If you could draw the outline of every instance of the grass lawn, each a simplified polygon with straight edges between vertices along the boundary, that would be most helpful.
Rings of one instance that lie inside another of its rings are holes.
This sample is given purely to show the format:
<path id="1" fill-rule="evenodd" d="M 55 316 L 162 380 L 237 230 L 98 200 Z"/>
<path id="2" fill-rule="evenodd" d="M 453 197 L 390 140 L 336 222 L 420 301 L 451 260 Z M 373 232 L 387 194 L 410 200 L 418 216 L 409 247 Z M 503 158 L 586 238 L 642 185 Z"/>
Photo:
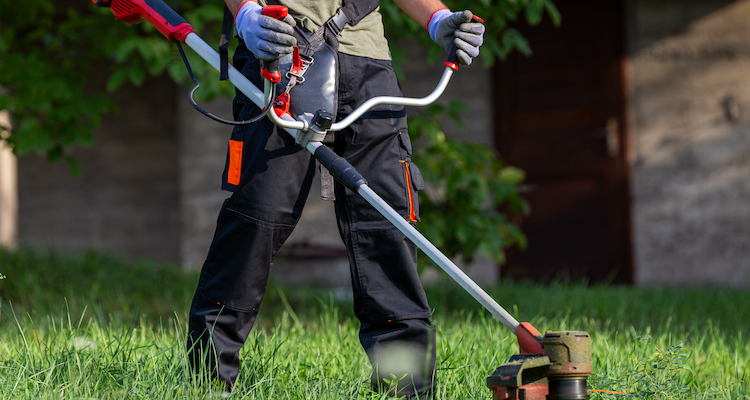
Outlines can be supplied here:
<path id="1" fill-rule="evenodd" d="M 205 386 L 189 384 L 184 349 L 185 321 L 198 273 L 146 262 L 127 263 L 95 253 L 76 256 L 28 251 L 0 252 L 0 346 L 0 399 L 189 399 L 221 398 Z M 656 289 L 559 284 L 548 286 L 508 283 L 485 289 L 521 321 L 529 321 L 540 330 L 582 330 L 591 333 L 595 374 L 588 380 L 591 388 L 628 393 L 616 394 L 591 393 L 592 399 L 641 398 L 750 399 L 750 291 L 727 289 Z M 358 322 L 353 316 L 350 299 L 338 299 L 328 291 L 271 286 L 257 322 L 243 351 L 240 380 L 230 399 L 247 399 L 380 399 L 385 397 L 369 390 L 369 363 L 358 342 Z M 454 283 L 427 288 L 438 331 L 439 399 L 491 399 L 484 379 L 518 350 L 515 338 Z"/>

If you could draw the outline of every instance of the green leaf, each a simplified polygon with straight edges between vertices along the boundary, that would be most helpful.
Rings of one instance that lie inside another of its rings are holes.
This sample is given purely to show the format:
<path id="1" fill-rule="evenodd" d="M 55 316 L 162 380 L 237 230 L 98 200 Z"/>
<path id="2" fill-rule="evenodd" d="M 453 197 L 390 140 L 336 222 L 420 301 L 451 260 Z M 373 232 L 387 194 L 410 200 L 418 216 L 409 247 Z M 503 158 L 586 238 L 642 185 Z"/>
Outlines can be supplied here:
<path id="1" fill-rule="evenodd" d="M 534 26 L 538 24 L 541 20 L 544 7 L 545 3 L 545 0 L 529 0 L 527 7 L 525 12 L 527 21 L 529 25 Z"/>
<path id="2" fill-rule="evenodd" d="M 505 167 L 500 171 L 499 178 L 500 179 L 511 184 L 516 185 L 520 184 L 525 179 L 525 175 L 524 171 L 518 168 L 509 166 Z"/>
<path id="3" fill-rule="evenodd" d="M 59 145 L 55 145 L 54 147 L 50 148 L 47 152 L 47 161 L 51 163 L 55 162 L 61 159 L 63 154 L 63 150 L 61 146 Z"/>
<path id="4" fill-rule="evenodd" d="M 545 3 L 545 9 L 552 20 L 553 24 L 556 26 L 560 26 L 561 24 L 561 15 L 558 9 L 554 3 L 550 0 L 546 0 Z"/>
<path id="5" fill-rule="evenodd" d="M 65 159 L 67 163 L 70 173 L 74 176 L 80 176 L 81 174 L 81 169 L 80 165 L 76 159 L 70 156 L 66 156 Z"/>
<path id="6" fill-rule="evenodd" d="M 124 68 L 117 68 L 112 74 L 109 78 L 107 82 L 106 87 L 107 91 L 112 92 L 119 88 L 127 80 L 128 74 L 128 70 Z"/>
<path id="7" fill-rule="evenodd" d="M 138 46 L 141 40 L 130 36 L 130 38 L 126 38 L 120 41 L 118 47 L 116 51 L 116 60 L 120 63 L 127 61 L 130 57 L 133 52 Z"/>
<path id="8" fill-rule="evenodd" d="M 469 225 L 463 224 L 461 224 L 456 231 L 456 237 L 459 241 L 463 243 L 468 242 L 472 234 L 472 229 Z"/>
<path id="9" fill-rule="evenodd" d="M 140 87 L 145 80 L 145 73 L 144 69 L 140 66 L 133 63 L 128 70 L 128 75 L 129 79 L 135 86 Z"/>
<path id="10" fill-rule="evenodd" d="M 479 244 L 478 248 L 481 255 L 490 260 L 500 263 L 504 262 L 504 255 L 501 249 L 497 248 L 487 241 L 484 241 Z"/>
<path id="11" fill-rule="evenodd" d="M 514 48 L 523 54 L 527 56 L 532 56 L 532 51 L 527 40 L 515 29 L 508 29 L 503 36 L 502 40 L 504 49 L 508 53 L 514 49 Z"/>

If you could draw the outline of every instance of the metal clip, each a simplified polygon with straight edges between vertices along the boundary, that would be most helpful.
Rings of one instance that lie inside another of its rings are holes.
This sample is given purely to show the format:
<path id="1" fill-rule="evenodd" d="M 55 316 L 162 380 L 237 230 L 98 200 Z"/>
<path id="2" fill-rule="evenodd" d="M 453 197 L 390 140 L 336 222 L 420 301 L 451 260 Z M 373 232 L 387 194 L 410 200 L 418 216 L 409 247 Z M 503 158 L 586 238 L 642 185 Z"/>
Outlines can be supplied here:
<path id="1" fill-rule="evenodd" d="M 304 74 L 307 70 L 314 62 L 314 57 L 306 57 L 300 56 L 301 63 L 302 65 L 299 73 L 292 72 L 293 68 L 286 72 L 285 76 L 289 81 L 285 88 L 284 92 L 289 93 L 293 87 L 297 84 L 301 84 L 305 82 Z"/>
<path id="2" fill-rule="evenodd" d="M 300 60 L 302 61 L 302 67 L 299 73 L 295 73 L 290 69 L 285 75 L 287 79 L 292 80 L 292 77 L 296 77 L 296 83 L 304 83 L 305 80 L 303 76 L 309 67 L 311 65 L 315 62 L 313 57 L 306 57 L 300 56 Z"/>

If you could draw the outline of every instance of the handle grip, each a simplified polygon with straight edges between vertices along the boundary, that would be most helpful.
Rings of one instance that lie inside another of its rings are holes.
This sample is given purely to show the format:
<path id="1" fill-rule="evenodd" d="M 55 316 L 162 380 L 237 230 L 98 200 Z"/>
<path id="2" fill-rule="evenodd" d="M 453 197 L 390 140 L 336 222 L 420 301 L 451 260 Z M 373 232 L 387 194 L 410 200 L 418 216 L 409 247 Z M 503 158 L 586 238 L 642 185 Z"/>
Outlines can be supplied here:
<path id="1" fill-rule="evenodd" d="M 278 5 L 269 5 L 271 6 L 266 6 L 261 9 L 261 13 L 266 16 L 277 19 L 281 19 L 285 18 L 288 14 L 288 8 L 284 6 Z"/>
<path id="2" fill-rule="evenodd" d="M 262 77 L 276 83 L 280 82 L 281 78 L 279 67 L 279 59 L 271 61 L 263 61 L 263 67 L 261 71 Z M 281 20 L 288 15 L 288 7 L 277 5 L 264 6 L 261 10 L 262 15 Z"/>
<path id="3" fill-rule="evenodd" d="M 137 24 L 147 20 L 150 23 L 166 37 L 171 41 L 178 40 L 184 43 L 188 34 L 195 32 L 191 25 L 177 13 L 161 0 L 90 0 L 98 6 L 110 8 L 116 19 L 129 24 Z"/>
<path id="4" fill-rule="evenodd" d="M 450 52 L 447 61 L 443 64 L 457 72 L 460 63 L 457 55 L 458 47 L 454 44 Z M 470 22 L 475 23 L 484 23 L 485 21 L 481 18 L 475 15 L 473 15 Z"/>

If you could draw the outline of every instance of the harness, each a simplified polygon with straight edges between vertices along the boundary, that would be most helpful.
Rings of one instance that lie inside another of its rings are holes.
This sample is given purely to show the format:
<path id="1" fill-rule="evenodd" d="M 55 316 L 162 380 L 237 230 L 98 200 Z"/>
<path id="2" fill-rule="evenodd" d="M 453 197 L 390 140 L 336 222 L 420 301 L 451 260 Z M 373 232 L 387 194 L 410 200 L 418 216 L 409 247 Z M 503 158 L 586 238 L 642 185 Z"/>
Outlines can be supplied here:
<path id="1" fill-rule="evenodd" d="M 296 119 L 300 115 L 304 116 L 323 111 L 330 115 L 331 120 L 335 120 L 337 108 L 339 75 L 338 64 L 338 37 L 347 25 L 354 26 L 378 8 L 380 0 L 342 0 L 342 6 L 323 25 L 314 32 L 310 32 L 298 25 L 294 29 L 294 36 L 297 42 L 293 53 L 279 59 L 280 70 L 283 74 L 283 79 L 273 80 L 277 84 L 276 93 L 281 93 L 273 102 L 273 108 L 278 115 L 289 114 Z M 233 25 L 233 17 L 229 9 L 225 6 L 219 50 L 220 56 L 220 80 L 226 80 L 228 76 L 228 47 Z M 325 200 L 334 200 L 334 179 L 327 169 L 320 167 L 321 198 Z M 312 135 L 314 140 L 329 144 L 333 142 L 334 134 L 330 133 L 309 131 L 306 135 Z M 282 5 L 279 0 L 267 0 L 268 5 Z"/>
<path id="2" fill-rule="evenodd" d="M 300 63 L 293 64 L 298 68 L 294 73 L 305 74 L 301 70 L 303 66 L 304 60 L 312 58 L 316 51 L 325 43 L 331 43 L 334 47 L 334 51 L 338 51 L 338 41 L 336 37 L 345 29 L 346 25 L 354 26 L 371 13 L 379 6 L 379 0 L 342 0 L 342 6 L 318 30 L 308 37 L 304 35 L 300 27 L 295 27 L 295 32 L 293 36 L 297 39 L 299 51 L 299 57 L 304 57 Z M 221 66 L 220 73 L 220 80 L 228 80 L 228 48 L 233 26 L 233 17 L 231 11 L 225 6 L 219 49 Z M 268 0 L 267 5 L 283 5 L 277 0 Z"/>

